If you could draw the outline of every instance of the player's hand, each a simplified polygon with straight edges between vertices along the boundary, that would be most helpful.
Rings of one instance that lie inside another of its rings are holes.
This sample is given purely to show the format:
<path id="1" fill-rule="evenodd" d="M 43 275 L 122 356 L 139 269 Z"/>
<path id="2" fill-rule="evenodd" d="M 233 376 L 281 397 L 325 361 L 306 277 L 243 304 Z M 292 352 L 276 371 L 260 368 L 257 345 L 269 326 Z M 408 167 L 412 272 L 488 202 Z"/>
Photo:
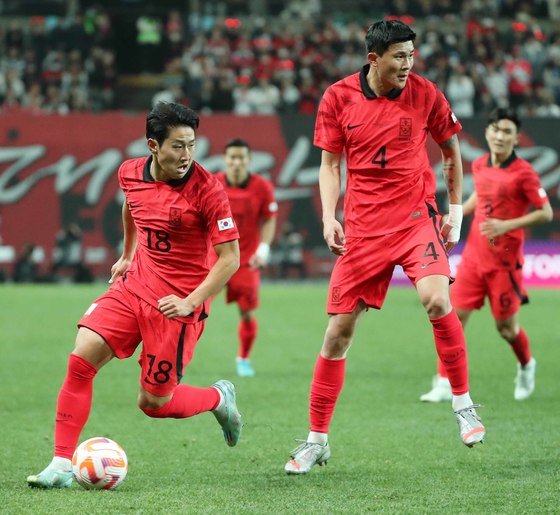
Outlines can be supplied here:
<path id="1" fill-rule="evenodd" d="M 249 259 L 249 263 L 250 267 L 255 268 L 261 268 L 265 266 L 266 266 L 266 262 L 259 256 L 255 254 Z"/>
<path id="2" fill-rule="evenodd" d="M 324 230 L 323 234 L 330 251 L 336 255 L 341 255 L 345 254 L 347 250 L 345 246 L 346 241 L 342 225 L 335 219 L 333 218 L 324 222 Z"/>
<path id="3" fill-rule="evenodd" d="M 268 263 L 270 256 L 270 245 L 261 241 L 255 253 L 249 260 L 249 265 L 253 268 L 260 268 L 265 267 Z"/>
<path id="4" fill-rule="evenodd" d="M 158 309 L 163 315 L 170 319 L 177 317 L 184 317 L 190 315 L 194 311 L 195 307 L 191 305 L 187 298 L 181 298 L 175 295 L 169 295 L 158 300 Z"/>
<path id="5" fill-rule="evenodd" d="M 444 241 L 444 246 L 447 252 L 450 252 L 460 239 L 460 233 L 463 215 L 462 205 L 452 204 L 449 207 L 449 214 L 444 216 L 442 220 L 443 224 L 441 230 L 441 234 Z"/>
<path id="6" fill-rule="evenodd" d="M 127 271 L 131 263 L 131 259 L 121 256 L 117 262 L 111 267 L 111 277 L 108 282 L 111 284 L 114 282 Z"/>
<path id="7" fill-rule="evenodd" d="M 502 235 L 508 232 L 509 228 L 508 225 L 507 220 L 501 220 L 492 218 L 488 218 L 478 226 L 482 235 L 490 240 L 494 238 Z"/>

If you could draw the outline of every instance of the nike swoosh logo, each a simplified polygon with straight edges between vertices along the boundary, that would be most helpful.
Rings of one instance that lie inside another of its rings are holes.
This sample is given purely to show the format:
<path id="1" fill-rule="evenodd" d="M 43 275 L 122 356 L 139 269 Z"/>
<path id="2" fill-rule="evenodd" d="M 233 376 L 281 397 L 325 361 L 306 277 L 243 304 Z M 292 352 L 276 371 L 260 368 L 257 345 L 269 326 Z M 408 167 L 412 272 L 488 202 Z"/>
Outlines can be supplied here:
<path id="1" fill-rule="evenodd" d="M 359 124 L 354 125 L 348 124 L 347 126 L 347 130 L 351 130 L 360 126 L 364 125 L 366 123 L 361 123 Z"/>
<path id="2" fill-rule="evenodd" d="M 436 263 L 437 261 L 434 260 L 434 261 L 429 262 L 421 265 L 421 268 L 424 269 L 431 265 L 432 264 Z"/>

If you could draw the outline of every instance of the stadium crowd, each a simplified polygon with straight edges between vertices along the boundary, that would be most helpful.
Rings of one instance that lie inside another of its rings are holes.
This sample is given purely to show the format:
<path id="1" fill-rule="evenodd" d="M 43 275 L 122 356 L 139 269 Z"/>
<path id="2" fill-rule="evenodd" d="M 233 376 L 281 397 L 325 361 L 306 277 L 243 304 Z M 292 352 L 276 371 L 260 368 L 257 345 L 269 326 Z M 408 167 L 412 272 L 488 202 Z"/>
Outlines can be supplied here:
<path id="1" fill-rule="evenodd" d="M 364 31 L 373 18 L 397 17 L 414 27 L 418 34 L 415 71 L 436 82 L 449 99 L 457 116 L 466 117 L 485 113 L 495 106 L 511 106 L 517 108 L 522 116 L 560 117 L 560 37 L 558 3 L 553 0 L 520 1 L 516 0 L 395 0 L 390 10 L 375 13 L 365 1 L 353 2 L 363 10 L 359 14 L 325 13 L 320 1 L 289 1 L 274 11 L 275 2 L 269 2 L 269 16 L 250 14 L 241 8 L 242 2 L 203 2 L 199 10 L 186 13 L 173 9 L 158 13 L 148 9 L 134 21 L 136 59 L 116 59 L 114 18 L 111 12 L 101 7 L 80 8 L 74 1 L 66 16 L 15 17 L 0 25 L 0 103 L 2 111 L 25 110 L 34 113 L 64 113 L 77 110 L 104 110 L 116 108 L 115 97 L 117 79 L 131 70 L 120 70 L 118 63 L 135 62 L 137 73 L 146 72 L 161 75 L 162 85 L 154 100 L 183 101 L 202 112 L 234 112 L 238 114 L 314 113 L 323 91 L 331 83 L 359 69 L 363 64 Z"/>

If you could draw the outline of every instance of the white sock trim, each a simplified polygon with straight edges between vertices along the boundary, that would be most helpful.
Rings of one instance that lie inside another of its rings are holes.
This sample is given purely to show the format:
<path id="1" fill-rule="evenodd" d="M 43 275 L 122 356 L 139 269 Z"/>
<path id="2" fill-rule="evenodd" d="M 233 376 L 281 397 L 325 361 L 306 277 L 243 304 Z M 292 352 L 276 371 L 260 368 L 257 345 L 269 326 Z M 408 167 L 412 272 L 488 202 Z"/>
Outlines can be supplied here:
<path id="1" fill-rule="evenodd" d="M 467 393 L 459 395 L 453 395 L 452 402 L 452 407 L 454 411 L 456 411 L 467 408 L 473 405 L 473 402 L 468 391 Z"/>
<path id="2" fill-rule="evenodd" d="M 318 432 L 310 431 L 307 438 L 307 442 L 313 443 L 317 443 L 323 445 L 325 445 L 328 441 L 328 434 L 326 433 L 322 433 Z"/>
<path id="3" fill-rule="evenodd" d="M 49 466 L 55 469 L 56 470 L 64 471 L 66 472 L 72 469 L 72 465 L 71 460 L 66 458 L 55 456 L 54 456 Z"/>

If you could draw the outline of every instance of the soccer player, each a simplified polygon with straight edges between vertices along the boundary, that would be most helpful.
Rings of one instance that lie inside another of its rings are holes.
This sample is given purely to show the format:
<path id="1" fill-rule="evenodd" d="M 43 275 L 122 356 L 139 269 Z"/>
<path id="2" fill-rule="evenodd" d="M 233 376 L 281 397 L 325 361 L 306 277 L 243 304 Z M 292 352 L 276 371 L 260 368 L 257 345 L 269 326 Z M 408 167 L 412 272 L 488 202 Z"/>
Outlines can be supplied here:
<path id="1" fill-rule="evenodd" d="M 415 33 L 406 25 L 397 21 L 379 21 L 369 27 L 366 38 L 368 64 L 359 72 L 343 79 L 327 88 L 319 106 L 313 143 L 321 148 L 320 185 L 325 241 L 332 252 L 339 256 L 332 272 L 326 309 L 330 316 L 320 353 L 316 362 L 311 386 L 309 412 L 310 430 L 307 439 L 292 452 L 284 471 L 293 474 L 306 474 L 315 464 L 322 465 L 329 459 L 328 429 L 345 376 L 346 358 L 360 314 L 369 308 L 381 309 L 395 265 L 401 265 L 416 289 L 433 327 L 436 349 L 446 368 L 453 389 L 453 407 L 463 443 L 470 447 L 484 439 L 485 430 L 469 394 L 467 358 L 463 330 L 449 299 L 449 266 L 447 252 L 458 242 L 462 220 L 462 167 L 457 133 L 462 129 L 444 96 L 434 84 L 412 73 Z M 425 181 L 430 166 L 425 145 L 428 131 L 440 146 L 450 201 L 449 216 L 440 231 L 436 207 L 433 203 L 433 182 Z M 334 214 L 341 189 L 341 156 L 344 151 L 347 165 L 347 186 L 344 203 L 344 229 Z"/>
<path id="2" fill-rule="evenodd" d="M 226 302 L 236 302 L 239 308 L 240 318 L 238 333 L 239 342 L 236 363 L 237 374 L 242 377 L 251 377 L 255 375 L 255 371 L 249 359 L 257 334 L 258 327 L 255 312 L 259 304 L 260 269 L 268 263 L 270 252 L 270 246 L 275 235 L 277 204 L 274 198 L 274 187 L 269 181 L 258 175 L 250 173 L 251 151 L 248 143 L 241 139 L 234 139 L 226 145 L 224 155 L 226 172 L 217 174 L 218 180 L 222 183 L 229 199 L 233 216 L 240 235 L 239 243 L 240 249 L 240 267 L 227 283 Z"/>
<path id="3" fill-rule="evenodd" d="M 206 389 L 179 383 L 204 328 L 209 299 L 221 289 L 239 266 L 238 232 L 233 221 L 228 199 L 217 179 L 194 161 L 196 133 L 199 125 L 198 115 L 187 107 L 173 103 L 158 103 L 147 116 L 146 134 L 150 157 L 124 161 L 117 173 L 125 198 L 122 211 L 124 230 L 123 253 L 111 270 L 110 289 L 90 306 L 79 321 L 75 347 L 69 358 L 67 374 L 59 394 L 56 412 L 54 458 L 42 472 L 27 478 L 29 486 L 48 488 L 67 488 L 72 483 L 71 460 L 81 432 L 88 418 L 92 401 L 93 380 L 99 369 L 115 357 L 122 359 L 130 357 L 142 340 L 143 345 L 139 361 L 141 368 L 138 406 L 146 415 L 156 418 L 185 418 L 211 410 L 221 426 L 228 446 L 235 446 L 241 433 L 241 416 L 236 406 L 235 389 L 229 381 L 221 380 Z M 213 247 L 219 259 L 209 271 L 207 265 L 209 245 Z"/>
<path id="4" fill-rule="evenodd" d="M 529 163 L 516 155 L 514 148 L 518 142 L 521 123 L 515 112 L 510 109 L 498 108 L 490 114 L 485 133 L 490 152 L 473 161 L 474 192 L 463 205 L 464 215 L 474 214 L 474 219 L 451 292 L 452 302 L 463 326 L 467 324 L 473 310 L 481 308 L 488 297 L 497 330 L 510 345 L 518 361 L 515 382 L 514 399 L 525 400 L 532 394 L 535 384 L 536 361 L 532 356 L 528 336 L 519 324 L 518 315 L 519 307 L 529 301 L 522 284 L 524 228 L 552 220 L 553 212 L 545 191 L 542 187 L 537 174 Z M 433 382 L 433 389 L 419 398 L 423 401 L 438 402 L 451 400 L 451 390 L 445 367 L 438 361 L 438 373 Z M 529 206 L 535 208 L 528 214 Z"/>

